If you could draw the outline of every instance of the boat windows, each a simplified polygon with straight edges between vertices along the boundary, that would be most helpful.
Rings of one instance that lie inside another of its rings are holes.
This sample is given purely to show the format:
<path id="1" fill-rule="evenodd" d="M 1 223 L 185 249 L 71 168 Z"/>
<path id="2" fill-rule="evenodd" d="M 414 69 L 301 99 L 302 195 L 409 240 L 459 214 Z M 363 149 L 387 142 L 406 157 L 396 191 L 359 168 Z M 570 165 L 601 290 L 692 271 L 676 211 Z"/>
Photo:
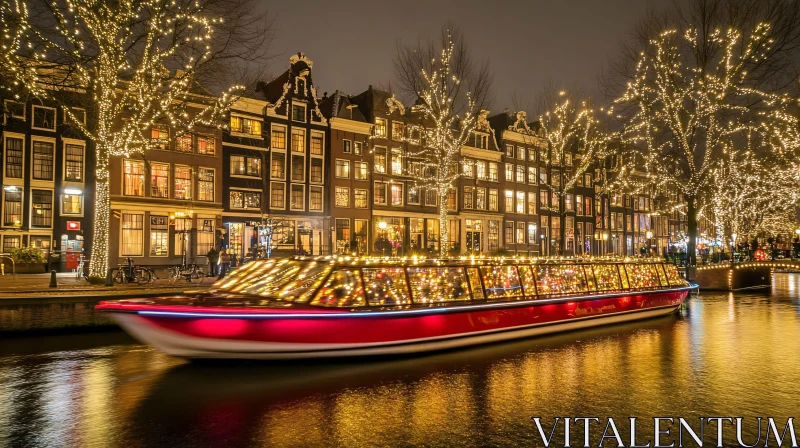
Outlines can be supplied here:
<path id="1" fill-rule="evenodd" d="M 516 297 L 522 297 L 522 291 L 516 266 L 505 265 L 497 265 L 495 266 L 485 266 L 480 268 L 482 274 L 487 299 L 500 299 Z"/>
<path id="2" fill-rule="evenodd" d="M 656 264 L 652 266 L 657 272 L 659 280 L 661 286 L 669 286 L 669 284 L 665 275 L 662 265 L 658 264 Z"/>
<path id="3" fill-rule="evenodd" d="M 331 307 L 357 307 L 365 305 L 364 291 L 362 286 L 360 274 L 357 269 L 336 269 L 328 278 L 324 285 L 321 287 L 310 305 L 315 305 Z"/>
<path id="4" fill-rule="evenodd" d="M 474 300 L 485 300 L 485 295 L 484 295 L 479 273 L 478 268 L 467 268 L 467 272 L 468 276 L 473 297 Z"/>
<path id="5" fill-rule="evenodd" d="M 618 265 L 612 264 L 601 265 L 601 264 L 591 265 L 597 284 L 597 291 L 604 291 L 617 290 L 621 289 Z M 589 274 L 588 270 L 589 266 L 587 266 L 587 275 Z"/>
<path id="6" fill-rule="evenodd" d="M 652 265 L 644 264 L 626 264 L 625 268 L 631 288 L 637 289 L 642 288 L 654 288 L 659 286 L 658 276 Z"/>
<path id="7" fill-rule="evenodd" d="M 598 290 L 597 283 L 594 275 L 593 270 L 591 265 L 584 265 L 583 268 L 586 276 L 587 282 L 587 289 L 590 291 L 594 291 Z"/>
<path id="8" fill-rule="evenodd" d="M 268 271 L 276 264 L 276 260 L 271 259 L 269 260 L 262 260 L 249 263 L 234 271 L 224 278 L 216 283 L 214 287 L 220 290 L 231 292 L 238 292 L 256 282 L 264 273 Z"/>
<path id="9" fill-rule="evenodd" d="M 412 303 L 403 267 L 388 267 L 386 268 L 366 268 L 362 269 L 367 303 L 372 306 L 393 305 L 400 305 Z"/>
<path id="10" fill-rule="evenodd" d="M 534 275 L 532 270 L 530 266 L 522 265 L 518 267 L 519 273 L 523 286 L 524 294 L 529 297 L 534 298 L 536 295 L 536 289 Z"/>
<path id="11" fill-rule="evenodd" d="M 303 303 L 308 302 L 313 294 L 320 286 L 327 275 L 332 269 L 332 265 L 328 263 L 310 262 L 300 270 L 296 278 L 283 286 L 277 296 L 278 299 L 298 302 Z"/>
<path id="12" fill-rule="evenodd" d="M 467 293 L 467 282 L 464 268 L 446 267 L 429 268 L 413 267 L 407 268 L 414 303 L 432 303 L 469 300 L 469 296 Z"/>
<path id="13" fill-rule="evenodd" d="M 235 287 L 232 291 L 250 294 L 257 294 L 261 296 L 276 296 L 281 289 L 299 274 L 302 266 L 299 261 L 291 261 L 281 260 L 275 264 L 273 268 L 268 270 L 263 274 L 253 283 L 237 291 Z"/>
<path id="14" fill-rule="evenodd" d="M 680 275 L 675 265 L 664 265 L 668 281 L 671 286 L 688 286 L 688 282 Z"/>
<path id="15" fill-rule="evenodd" d="M 585 275 L 581 266 L 575 265 L 539 265 L 533 268 L 536 274 L 536 284 L 540 295 L 567 294 L 571 294 L 583 292 L 587 292 L 587 283 Z"/>
<path id="16" fill-rule="evenodd" d="M 625 271 L 624 265 L 620 265 L 618 266 L 619 270 L 619 274 L 621 282 L 622 289 L 628 289 L 631 287 L 630 286 L 626 270 Z"/>

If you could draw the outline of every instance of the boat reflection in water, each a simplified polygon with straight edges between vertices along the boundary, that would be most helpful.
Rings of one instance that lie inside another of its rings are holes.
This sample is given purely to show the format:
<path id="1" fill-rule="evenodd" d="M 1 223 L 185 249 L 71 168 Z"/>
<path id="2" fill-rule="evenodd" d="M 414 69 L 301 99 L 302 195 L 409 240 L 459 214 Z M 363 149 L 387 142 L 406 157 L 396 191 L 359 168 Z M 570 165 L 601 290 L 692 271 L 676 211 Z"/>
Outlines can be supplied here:
<path id="1" fill-rule="evenodd" d="M 567 261 L 561 260 L 472 258 L 459 260 L 304 257 L 253 261 L 214 285 L 210 293 L 176 297 L 101 302 L 96 308 L 109 313 L 122 327 L 136 338 L 172 355 L 194 358 L 287 359 L 412 353 L 452 348 L 665 315 L 678 309 L 692 287 L 679 275 L 674 266 L 653 262 Z"/>

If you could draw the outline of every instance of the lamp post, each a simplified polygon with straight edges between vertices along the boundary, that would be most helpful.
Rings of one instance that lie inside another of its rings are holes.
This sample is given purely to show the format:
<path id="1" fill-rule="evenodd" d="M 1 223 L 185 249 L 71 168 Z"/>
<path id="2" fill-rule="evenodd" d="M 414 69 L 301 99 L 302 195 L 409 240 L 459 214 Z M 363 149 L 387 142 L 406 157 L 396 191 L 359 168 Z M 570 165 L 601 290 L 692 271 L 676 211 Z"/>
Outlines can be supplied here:
<path id="1" fill-rule="evenodd" d="M 646 233 L 646 238 L 647 242 L 646 247 L 647 245 L 647 252 L 648 256 L 651 255 L 652 250 L 651 245 L 651 240 L 653 237 L 653 232 L 649 230 Z"/>

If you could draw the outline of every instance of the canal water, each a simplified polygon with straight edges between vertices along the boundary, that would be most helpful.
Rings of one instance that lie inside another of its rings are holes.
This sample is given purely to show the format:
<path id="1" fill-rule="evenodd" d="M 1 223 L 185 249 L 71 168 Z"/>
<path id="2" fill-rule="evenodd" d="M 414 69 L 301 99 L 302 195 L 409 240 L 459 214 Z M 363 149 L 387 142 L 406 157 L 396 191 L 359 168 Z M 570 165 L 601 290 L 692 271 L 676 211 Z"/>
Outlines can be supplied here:
<path id="1" fill-rule="evenodd" d="M 615 418 L 627 440 L 627 417 L 644 419 L 638 443 L 652 436 L 652 416 L 684 417 L 745 416 L 744 441 L 752 444 L 759 435 L 755 416 L 775 417 L 782 427 L 789 415 L 797 417 L 800 379 L 800 274 L 776 274 L 771 293 L 703 294 L 691 299 L 682 313 L 640 322 L 415 357 L 318 363 L 231 363 L 194 364 L 164 355 L 117 332 L 0 339 L 0 446 L 196 447 L 281 446 L 542 446 L 531 417 L 539 415 L 550 422 L 557 416 Z M 735 431 L 728 426 L 724 436 L 726 444 L 735 442 Z M 572 446 L 582 446 L 582 433 L 572 432 Z M 595 447 L 598 439 L 595 427 L 591 440 Z"/>

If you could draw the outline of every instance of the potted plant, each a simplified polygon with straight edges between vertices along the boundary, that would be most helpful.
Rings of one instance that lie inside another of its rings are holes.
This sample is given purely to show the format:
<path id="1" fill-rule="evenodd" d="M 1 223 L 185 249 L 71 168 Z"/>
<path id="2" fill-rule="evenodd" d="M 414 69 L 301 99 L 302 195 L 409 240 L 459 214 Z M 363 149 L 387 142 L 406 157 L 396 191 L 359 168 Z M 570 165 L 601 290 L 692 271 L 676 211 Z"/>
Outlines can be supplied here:
<path id="1" fill-rule="evenodd" d="M 45 273 L 47 260 L 41 249 L 34 247 L 23 247 L 21 248 L 14 248 L 10 250 L 10 255 L 15 263 L 16 273 Z M 7 262 L 6 267 L 6 271 L 9 271 L 10 267 Z"/>

